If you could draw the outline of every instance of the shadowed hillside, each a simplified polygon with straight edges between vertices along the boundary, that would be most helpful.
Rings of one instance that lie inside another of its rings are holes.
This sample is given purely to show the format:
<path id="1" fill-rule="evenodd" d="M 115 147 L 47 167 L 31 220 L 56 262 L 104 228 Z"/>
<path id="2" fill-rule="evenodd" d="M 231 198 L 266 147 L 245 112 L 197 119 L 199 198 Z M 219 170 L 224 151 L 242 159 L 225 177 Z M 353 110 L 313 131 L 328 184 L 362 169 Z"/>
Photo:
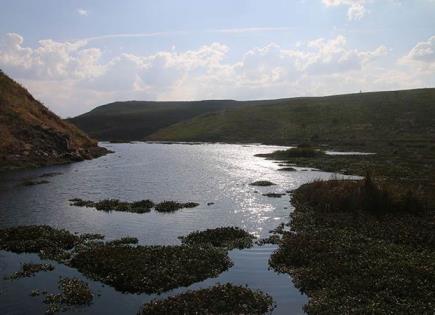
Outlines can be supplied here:
<path id="1" fill-rule="evenodd" d="M 107 153 L 106 149 L 98 147 L 96 141 L 91 139 L 83 132 L 69 123 L 62 120 L 39 102 L 24 88 L 0 71 L 0 169 L 14 167 L 37 166 L 89 159 Z"/>
<path id="2" fill-rule="evenodd" d="M 324 97 L 284 99 L 265 106 L 253 106 L 205 114 L 158 131 L 150 136 L 149 140 L 185 141 L 260 142 L 274 144 L 291 144 L 305 142 L 350 146 L 363 146 L 369 143 L 391 141 L 425 141 L 435 139 L 435 88 L 386 92 L 363 93 Z"/>
<path id="3" fill-rule="evenodd" d="M 100 106 L 89 112 L 67 120 L 73 123 L 93 137 L 102 140 L 122 140 L 126 141 L 135 140 L 143 140 L 148 136 L 158 130 L 179 122 L 207 113 L 237 108 L 252 105 L 268 104 L 275 101 L 263 101 L 241 102 L 230 100 L 207 100 L 203 101 L 179 102 L 158 102 L 136 101 L 117 102 Z"/>

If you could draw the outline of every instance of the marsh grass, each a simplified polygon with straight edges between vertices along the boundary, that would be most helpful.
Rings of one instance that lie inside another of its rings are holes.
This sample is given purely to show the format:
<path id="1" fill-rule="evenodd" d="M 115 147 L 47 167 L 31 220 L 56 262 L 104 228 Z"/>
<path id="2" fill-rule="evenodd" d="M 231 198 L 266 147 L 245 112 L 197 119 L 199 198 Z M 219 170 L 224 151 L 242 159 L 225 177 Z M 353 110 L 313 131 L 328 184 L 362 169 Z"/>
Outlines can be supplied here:
<path id="1" fill-rule="evenodd" d="M 292 215 L 292 231 L 284 232 L 277 251 L 271 256 L 270 265 L 277 271 L 291 274 L 295 285 L 310 298 L 304 310 L 309 314 L 424 314 L 433 312 L 435 293 L 433 285 L 435 281 L 435 240 L 433 236 L 435 218 L 433 212 L 424 212 L 416 211 L 415 204 L 406 205 L 402 196 L 397 196 L 384 187 L 375 184 L 370 177 L 360 181 L 319 181 L 302 186 L 294 192 L 292 201 L 296 208 Z"/>

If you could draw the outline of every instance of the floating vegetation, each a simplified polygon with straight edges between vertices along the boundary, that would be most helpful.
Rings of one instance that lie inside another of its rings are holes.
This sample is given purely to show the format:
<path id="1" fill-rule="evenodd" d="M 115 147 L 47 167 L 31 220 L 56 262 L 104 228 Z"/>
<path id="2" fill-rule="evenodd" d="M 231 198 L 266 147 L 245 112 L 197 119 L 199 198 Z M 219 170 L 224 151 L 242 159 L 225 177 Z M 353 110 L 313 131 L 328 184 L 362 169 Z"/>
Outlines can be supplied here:
<path id="1" fill-rule="evenodd" d="M 284 167 L 277 170 L 280 171 L 284 171 L 293 172 L 298 170 L 292 167 Z"/>
<path id="2" fill-rule="evenodd" d="M 287 194 L 284 193 L 266 193 L 262 195 L 264 196 L 274 198 L 280 198 L 285 195 Z"/>
<path id="3" fill-rule="evenodd" d="M 137 246 L 138 239 L 130 237 L 126 237 L 108 242 L 103 242 L 104 235 L 95 234 L 74 235 L 64 230 L 57 230 L 47 226 L 23 226 L 0 230 L 0 249 L 20 253 L 24 252 L 37 253 L 43 259 L 52 259 L 69 266 L 77 269 L 87 276 L 112 286 L 119 291 L 135 293 L 158 293 L 182 286 L 186 286 L 218 275 L 233 265 L 229 258 L 225 249 L 205 245 L 200 247 L 188 246 Z M 56 310 L 59 304 L 50 302 L 52 309 Z M 54 300 L 61 298 L 55 295 Z"/>
<path id="4" fill-rule="evenodd" d="M 183 244 L 193 246 L 204 246 L 211 245 L 217 247 L 224 247 L 230 250 L 236 248 L 240 249 L 252 247 L 255 237 L 247 232 L 237 227 L 219 227 L 221 228 L 209 229 L 203 231 L 199 231 L 193 232 L 183 237 L 179 237 Z"/>
<path id="5" fill-rule="evenodd" d="M 274 159 L 283 160 L 291 158 L 309 158 L 320 157 L 325 155 L 327 154 L 323 151 L 315 148 L 304 146 L 297 146 L 299 147 L 291 148 L 286 150 L 282 150 L 276 151 L 272 153 L 262 154 L 258 154 L 255 156 L 270 158 Z"/>
<path id="6" fill-rule="evenodd" d="M 39 176 L 41 178 L 52 177 L 64 174 L 60 172 L 51 172 L 49 173 L 45 173 Z"/>
<path id="7" fill-rule="evenodd" d="M 292 215 L 292 232 L 284 232 L 279 248 L 271 257 L 270 264 L 276 271 L 292 274 L 295 285 L 310 298 L 304 309 L 308 314 L 424 314 L 433 312 L 435 297 L 435 263 L 434 214 L 425 212 L 415 214 L 415 210 L 404 211 L 399 198 L 395 207 L 389 207 L 396 202 L 386 191 L 374 187 L 369 178 L 363 181 L 336 181 L 316 182 L 302 186 L 294 192 L 293 202 L 296 208 Z M 396 207 L 403 210 L 392 210 Z"/>
<path id="8" fill-rule="evenodd" d="M 261 239 L 256 242 L 257 245 L 261 246 L 267 244 L 280 244 L 282 237 L 283 233 L 284 234 L 285 225 L 286 224 L 282 223 L 280 225 L 273 230 L 270 231 L 271 235 L 266 238 Z"/>
<path id="9" fill-rule="evenodd" d="M 31 277 L 35 275 L 37 273 L 43 271 L 50 271 L 54 270 L 54 266 L 50 264 L 40 264 L 26 263 L 22 265 L 20 270 L 14 273 L 7 277 L 5 278 L 8 279 L 18 279 L 26 277 Z"/>
<path id="10" fill-rule="evenodd" d="M 275 244 L 275 245 L 280 243 L 281 239 L 281 237 L 280 236 L 275 234 L 276 235 L 271 235 L 266 238 L 259 239 L 256 243 L 256 245 L 263 246 L 261 245 L 270 244 Z"/>
<path id="11" fill-rule="evenodd" d="M 112 286 L 119 291 L 134 293 L 158 293 L 182 286 L 187 286 L 195 282 L 201 281 L 207 278 L 216 276 L 229 268 L 232 264 L 225 250 L 212 247 L 195 248 L 188 246 L 133 246 L 115 245 L 113 243 L 96 246 L 79 251 L 71 260 L 71 265 L 87 276 Z"/>
<path id="12" fill-rule="evenodd" d="M 106 199 L 96 202 L 88 200 L 84 200 L 79 198 L 75 198 L 69 200 L 73 206 L 84 207 L 92 207 L 98 210 L 103 211 L 119 211 L 124 212 L 143 213 L 150 212 L 152 207 L 154 207 L 154 203 L 150 200 L 144 200 L 132 202 L 124 202 L 117 199 Z"/>
<path id="13" fill-rule="evenodd" d="M 192 202 L 182 203 L 181 203 L 173 201 L 163 201 L 155 206 L 155 210 L 159 212 L 173 212 L 183 208 L 193 208 L 198 206 L 200 204 Z"/>
<path id="14" fill-rule="evenodd" d="M 37 181 L 33 180 L 27 180 L 21 183 L 23 184 L 20 185 L 27 186 L 31 186 L 44 184 L 48 184 L 50 182 L 46 180 L 41 180 Z"/>
<path id="15" fill-rule="evenodd" d="M 265 180 L 259 180 L 261 181 L 256 181 L 250 184 L 252 186 L 271 186 L 276 185 L 275 183 Z"/>
<path id="16" fill-rule="evenodd" d="M 41 258 L 46 258 L 61 261 L 69 258 L 68 250 L 72 249 L 75 245 L 79 243 L 80 238 L 65 230 L 58 230 L 45 225 L 41 226 L 32 225 L 30 226 L 22 226 L 0 230 L 0 249 L 10 251 L 17 253 L 38 253 Z"/>
<path id="17" fill-rule="evenodd" d="M 155 207 L 155 210 L 159 212 L 173 212 L 180 209 L 185 208 L 193 208 L 198 206 L 198 203 L 191 202 L 183 203 L 172 201 L 164 201 L 156 205 L 150 200 L 144 200 L 132 202 L 127 202 L 121 201 L 117 199 L 106 199 L 96 202 L 88 200 L 84 200 L 79 198 L 75 198 L 69 200 L 72 206 L 85 207 L 95 208 L 101 211 L 116 211 L 138 213 L 145 213 L 150 212 L 153 207 Z"/>
<path id="18" fill-rule="evenodd" d="M 123 237 L 123 238 L 111 241 L 106 244 L 111 245 L 131 245 L 136 244 L 138 243 L 138 239 L 134 237 Z"/>
<path id="19" fill-rule="evenodd" d="M 254 291 L 246 287 L 229 284 L 222 285 L 218 284 L 210 288 L 202 289 L 194 291 L 190 291 L 162 300 L 154 300 L 144 305 L 138 314 L 140 315 L 193 314 L 263 314 L 270 313 L 273 309 L 273 300 L 271 296 L 260 291 Z"/>
<path id="20" fill-rule="evenodd" d="M 86 305 L 90 305 L 93 299 L 93 295 L 87 283 L 77 278 L 63 278 L 58 281 L 58 286 L 62 293 L 56 294 L 48 294 L 45 296 L 44 303 L 48 304 L 47 314 L 53 314 L 57 312 L 67 310 L 67 306 Z"/>

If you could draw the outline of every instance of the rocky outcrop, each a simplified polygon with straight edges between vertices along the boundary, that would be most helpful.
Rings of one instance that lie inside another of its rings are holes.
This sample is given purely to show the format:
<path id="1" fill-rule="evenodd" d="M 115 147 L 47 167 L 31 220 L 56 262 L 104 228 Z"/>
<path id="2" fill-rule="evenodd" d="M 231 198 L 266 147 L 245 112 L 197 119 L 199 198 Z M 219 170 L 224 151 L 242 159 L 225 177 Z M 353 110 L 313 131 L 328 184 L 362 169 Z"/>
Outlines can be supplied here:
<path id="1" fill-rule="evenodd" d="M 98 147 L 97 142 L 73 125 L 62 120 L 34 98 L 27 90 L 0 71 L 0 169 L 27 167 L 65 163 L 98 157 L 109 152 L 104 148 Z"/>

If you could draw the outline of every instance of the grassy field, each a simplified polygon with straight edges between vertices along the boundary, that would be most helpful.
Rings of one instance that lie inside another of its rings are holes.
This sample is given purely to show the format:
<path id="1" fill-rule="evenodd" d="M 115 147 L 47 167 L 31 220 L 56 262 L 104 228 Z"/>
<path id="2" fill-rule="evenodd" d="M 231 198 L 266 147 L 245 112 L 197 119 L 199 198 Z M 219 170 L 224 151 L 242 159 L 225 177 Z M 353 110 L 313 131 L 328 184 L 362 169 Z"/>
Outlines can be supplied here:
<path id="1" fill-rule="evenodd" d="M 205 114 L 187 121 L 181 122 L 159 131 L 147 138 L 154 140 L 189 141 L 257 142 L 273 144 L 295 144 L 304 142 L 361 147 L 377 143 L 382 144 L 411 141 L 416 144 L 435 139 L 435 89 L 419 89 L 388 92 L 364 93 L 326 97 L 285 99 L 266 106 L 253 106 Z"/>
<path id="2" fill-rule="evenodd" d="M 158 130 L 179 122 L 207 113 L 224 111 L 247 106 L 260 105 L 264 103 L 269 104 L 271 101 L 265 101 L 239 102 L 231 100 L 211 100 L 209 101 L 164 102 L 131 101 L 121 102 L 116 102 L 100 106 L 89 112 L 68 120 L 92 136 L 100 140 L 125 141 L 143 140 L 148 136 Z"/>

